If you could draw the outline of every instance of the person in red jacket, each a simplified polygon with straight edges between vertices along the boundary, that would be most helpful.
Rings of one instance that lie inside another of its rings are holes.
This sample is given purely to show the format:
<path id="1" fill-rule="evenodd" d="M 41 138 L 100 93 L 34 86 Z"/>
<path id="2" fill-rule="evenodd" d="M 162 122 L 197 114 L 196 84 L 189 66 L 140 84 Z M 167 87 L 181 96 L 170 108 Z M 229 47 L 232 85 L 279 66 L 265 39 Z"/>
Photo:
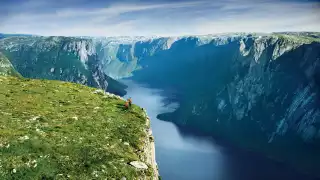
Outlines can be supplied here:
<path id="1" fill-rule="evenodd" d="M 132 104 L 132 100 L 131 97 L 128 99 L 129 106 L 130 108 Z"/>
<path id="2" fill-rule="evenodd" d="M 125 105 L 125 109 L 129 109 L 129 103 L 130 102 L 126 101 L 124 107 Z"/>

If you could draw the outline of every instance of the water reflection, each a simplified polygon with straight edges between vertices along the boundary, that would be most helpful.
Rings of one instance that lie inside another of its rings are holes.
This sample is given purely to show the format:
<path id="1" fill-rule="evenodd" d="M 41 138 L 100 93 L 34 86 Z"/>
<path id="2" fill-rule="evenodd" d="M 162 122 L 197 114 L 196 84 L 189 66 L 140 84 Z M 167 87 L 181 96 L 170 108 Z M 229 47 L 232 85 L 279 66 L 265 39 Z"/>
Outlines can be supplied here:
<path id="1" fill-rule="evenodd" d="M 215 179 L 216 174 L 221 174 L 222 170 L 223 156 L 221 155 L 220 148 L 205 138 L 200 138 L 189 136 L 185 137 L 181 135 L 177 128 L 173 123 L 162 121 L 157 119 L 156 116 L 161 113 L 174 111 L 178 104 L 168 104 L 164 106 L 163 97 L 160 96 L 161 91 L 147 88 L 146 86 L 136 84 L 129 80 L 125 80 L 124 83 L 128 86 L 126 98 L 132 97 L 134 103 L 146 109 L 148 114 L 151 119 L 151 124 L 156 146 L 156 157 L 162 178 L 166 180 L 176 180 L 180 179 L 189 180 L 193 180 L 197 179 L 206 180 Z"/>
<path id="2" fill-rule="evenodd" d="M 260 156 L 245 152 L 240 151 L 229 147 L 218 145 L 210 137 L 197 136 L 190 132 L 179 129 L 172 123 L 159 120 L 156 117 L 158 114 L 175 110 L 179 106 L 176 104 L 164 104 L 164 99 L 162 91 L 151 89 L 141 84 L 137 84 L 130 80 L 122 80 L 128 86 L 126 98 L 132 97 L 134 103 L 146 109 L 148 114 L 151 119 L 151 124 L 156 146 L 156 159 L 159 166 L 160 174 L 164 180 L 278 180 L 312 180 L 316 178 L 310 178 L 300 174 L 280 163 L 275 162 Z"/>

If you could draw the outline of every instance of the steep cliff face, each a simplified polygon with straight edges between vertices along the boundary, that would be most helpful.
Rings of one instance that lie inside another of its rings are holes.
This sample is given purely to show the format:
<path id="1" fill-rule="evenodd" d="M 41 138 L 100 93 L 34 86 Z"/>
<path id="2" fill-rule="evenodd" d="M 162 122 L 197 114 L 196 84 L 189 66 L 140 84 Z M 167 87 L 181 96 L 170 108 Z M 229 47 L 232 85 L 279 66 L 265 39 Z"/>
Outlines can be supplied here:
<path id="1" fill-rule="evenodd" d="M 207 44 L 197 46 L 198 38 L 178 41 L 167 51 L 152 60 L 146 69 L 137 72 L 133 78 L 143 82 L 147 82 L 157 88 L 174 89 L 176 98 L 181 105 L 174 113 L 158 115 L 162 119 L 172 121 L 180 125 L 191 127 L 227 140 L 239 146 L 260 152 L 279 160 L 287 162 L 294 166 L 319 175 L 320 157 L 319 153 L 320 147 L 320 96 L 319 92 L 320 64 L 320 44 L 317 39 L 292 35 L 275 34 L 270 36 L 244 36 L 233 39 L 226 39 L 227 43 L 218 43 L 214 40 Z"/>
<path id="2" fill-rule="evenodd" d="M 110 92 L 121 95 L 125 94 L 124 89 L 126 86 L 114 80 L 102 72 L 101 66 L 97 62 L 97 57 L 94 50 L 89 46 L 91 40 L 80 38 L 56 37 L 19 36 L 5 37 L 6 38 L 0 39 L 0 50 L 11 62 L 15 68 L 22 76 L 32 78 L 39 78 L 59 80 L 74 82 L 101 88 Z"/>
<path id="3" fill-rule="evenodd" d="M 0 52 L 0 75 L 5 76 L 9 75 L 12 76 L 16 76 L 20 77 L 21 76 L 14 68 L 9 60 Z"/>
<path id="4" fill-rule="evenodd" d="M 79 77 L 71 81 L 82 81 L 80 73 L 89 73 L 86 77 L 92 77 L 93 86 L 102 86 L 105 74 L 115 79 L 129 77 L 138 82 L 146 83 L 152 87 L 163 89 L 168 94 L 170 100 L 179 102 L 180 106 L 175 112 L 158 115 L 161 119 L 172 121 L 180 125 L 195 128 L 201 131 L 227 140 L 239 146 L 260 152 L 279 160 L 287 162 L 294 166 L 316 174 L 320 165 L 320 106 L 319 101 L 320 73 L 320 52 L 319 33 L 276 33 L 272 34 L 226 34 L 202 36 L 182 37 L 152 38 L 136 37 L 103 38 L 19 37 L 17 42 L 13 37 L 0 40 L 0 48 L 20 73 L 26 76 L 41 76 L 50 79 L 54 73 L 59 77 L 60 68 L 71 77 Z M 49 57 L 60 57 L 58 62 L 55 58 L 49 58 L 52 63 L 46 64 L 46 58 L 50 53 L 57 54 Z M 18 59 L 27 55 L 32 61 L 25 63 Z M 42 57 L 41 65 L 35 67 L 35 62 L 40 64 L 36 57 Z M 42 56 L 31 56 L 40 52 L 47 52 Z M 52 64 L 59 64 L 52 69 Z M 69 68 L 76 65 L 76 70 Z M 62 69 L 69 67 L 68 71 Z M 96 74 L 91 72 L 100 72 Z"/>
<path id="5" fill-rule="evenodd" d="M 103 66 L 106 74 L 112 73 L 114 77 L 126 77 L 133 68 L 134 69 L 132 79 L 148 84 L 153 87 L 163 89 L 170 93 L 174 91 L 172 100 L 179 101 L 180 107 L 173 113 L 158 115 L 161 119 L 172 121 L 180 125 L 191 127 L 210 134 L 227 140 L 239 146 L 263 153 L 273 158 L 287 162 L 296 167 L 309 172 L 317 173 L 320 162 L 320 131 L 319 127 L 320 119 L 319 89 L 320 55 L 319 35 L 315 33 L 276 33 L 274 34 L 233 34 L 169 38 L 162 38 L 147 40 L 139 40 L 135 42 L 125 42 L 118 40 L 114 44 L 117 56 L 111 56 Z M 121 68 L 108 69 L 109 64 L 121 64 Z M 101 63 L 106 62 L 104 56 L 99 58 Z M 129 64 L 135 67 L 126 68 Z M 123 70 L 128 73 L 124 76 Z"/>

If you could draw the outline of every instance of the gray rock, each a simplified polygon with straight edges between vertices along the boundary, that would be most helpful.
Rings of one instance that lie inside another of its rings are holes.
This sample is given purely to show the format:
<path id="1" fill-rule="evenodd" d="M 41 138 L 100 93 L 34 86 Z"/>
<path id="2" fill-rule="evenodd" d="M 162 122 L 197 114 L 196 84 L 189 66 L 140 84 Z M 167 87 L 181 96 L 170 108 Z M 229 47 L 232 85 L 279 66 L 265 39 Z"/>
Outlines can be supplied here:
<path id="1" fill-rule="evenodd" d="M 138 169 L 148 169 L 148 167 L 145 163 L 138 161 L 133 161 L 129 163 L 131 164 L 129 165 L 131 165 Z"/>
<path id="2" fill-rule="evenodd" d="M 104 95 L 105 93 L 102 89 L 98 89 L 93 92 L 95 94 Z"/>

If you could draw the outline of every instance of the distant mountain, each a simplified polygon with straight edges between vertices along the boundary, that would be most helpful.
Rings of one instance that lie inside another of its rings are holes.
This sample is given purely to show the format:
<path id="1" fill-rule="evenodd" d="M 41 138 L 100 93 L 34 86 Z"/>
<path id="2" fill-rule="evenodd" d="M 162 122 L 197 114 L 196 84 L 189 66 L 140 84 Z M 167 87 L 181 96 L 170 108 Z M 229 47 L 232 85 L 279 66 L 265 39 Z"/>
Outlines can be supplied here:
<path id="1" fill-rule="evenodd" d="M 33 36 L 35 35 L 23 34 L 6 34 L 0 33 L 0 39 L 3 38 L 7 37 L 20 36 Z"/>
<path id="2" fill-rule="evenodd" d="M 7 36 L 7 37 L 0 39 L 0 52 L 9 59 L 13 66 L 22 76 L 30 78 L 36 78 L 58 80 L 74 82 L 104 89 L 112 93 L 120 95 L 124 95 L 126 86 L 114 80 L 101 71 L 101 67 L 97 62 L 97 56 L 88 49 L 85 42 L 85 39 L 62 37 L 51 37 L 29 36 Z"/>

